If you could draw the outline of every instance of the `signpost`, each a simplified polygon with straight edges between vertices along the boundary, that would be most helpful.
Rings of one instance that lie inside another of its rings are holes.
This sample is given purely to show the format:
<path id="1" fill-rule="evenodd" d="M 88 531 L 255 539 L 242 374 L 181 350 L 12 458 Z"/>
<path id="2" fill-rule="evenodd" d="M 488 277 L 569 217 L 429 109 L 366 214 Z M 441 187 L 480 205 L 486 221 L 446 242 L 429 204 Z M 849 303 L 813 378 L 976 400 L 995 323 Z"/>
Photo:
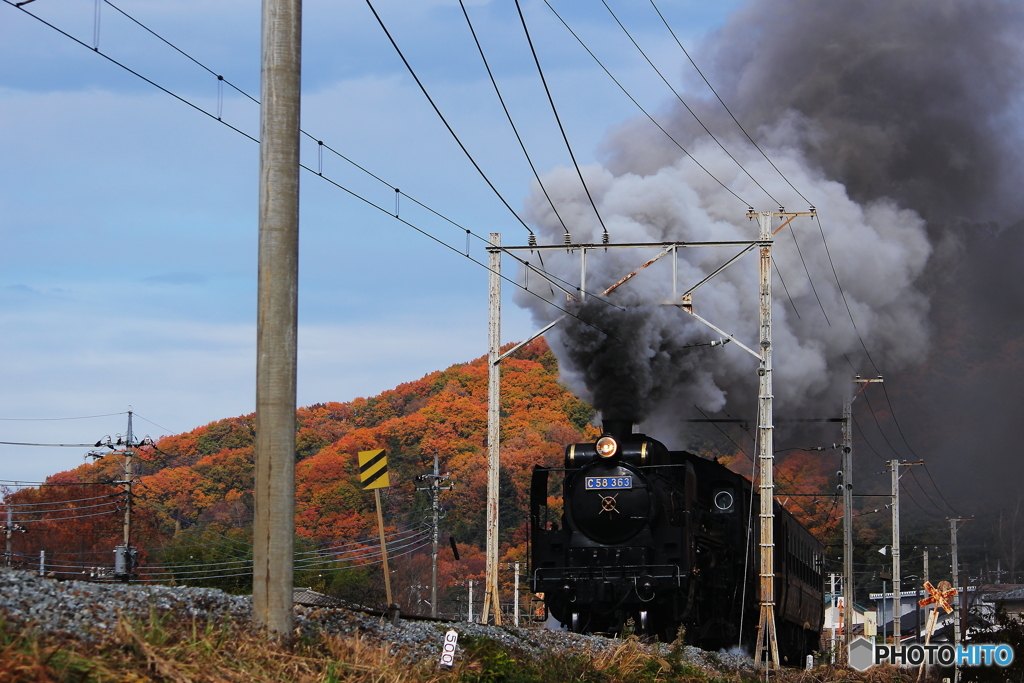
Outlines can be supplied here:
<path id="1" fill-rule="evenodd" d="M 393 604 L 383 522 L 380 494 L 380 488 L 390 486 L 386 453 L 384 449 L 358 452 L 359 471 L 360 481 L 363 485 L 364 490 L 374 489 L 380 542 L 387 603 L 389 607 Z"/>

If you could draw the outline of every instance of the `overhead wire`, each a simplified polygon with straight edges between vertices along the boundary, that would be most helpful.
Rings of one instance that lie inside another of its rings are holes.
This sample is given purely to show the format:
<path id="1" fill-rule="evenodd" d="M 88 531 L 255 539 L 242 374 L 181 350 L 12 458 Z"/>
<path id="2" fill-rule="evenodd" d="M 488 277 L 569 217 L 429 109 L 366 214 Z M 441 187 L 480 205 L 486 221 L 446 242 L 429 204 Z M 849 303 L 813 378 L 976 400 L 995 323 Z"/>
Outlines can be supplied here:
<path id="1" fill-rule="evenodd" d="M 99 55 L 128 72 L 210 118 L 217 121 L 250 140 L 259 144 L 258 139 L 205 110 L 181 96 L 160 85 L 99 50 L 90 46 L 35 14 L 9 0 L 2 0 L 3 3 L 15 8 L 80 45 Z M 301 168 L 314 174 L 357 199 L 384 213 L 457 254 L 464 256 L 477 265 L 489 271 L 489 266 L 477 259 L 472 257 L 421 228 L 389 211 L 385 208 L 366 198 L 304 164 L 300 164 Z M 577 319 L 589 327 L 604 332 L 591 323 L 583 320 L 573 313 L 536 293 L 524 287 L 509 277 L 498 273 L 499 277 L 569 316 Z"/>
<path id="2" fill-rule="evenodd" d="M 936 491 L 949 508 L 953 512 L 955 517 L 960 517 L 961 515 L 945 498 L 942 494 L 940 489 L 937 486 L 929 470 L 927 462 L 923 464 L 924 470 Z"/>
<path id="3" fill-rule="evenodd" d="M 798 310 L 779 269 L 776 260 L 772 258 L 772 263 L 783 287 L 789 301 L 798 319 L 803 319 Z"/>
<path id="4" fill-rule="evenodd" d="M 639 103 L 577 34 L 554 8 L 548 0 L 544 0 L 546 5 L 597 64 L 645 116 L 689 158 L 703 171 L 727 192 L 744 205 L 750 206 L 750 202 L 740 196 L 703 165 L 685 148 Z"/>
<path id="5" fill-rule="evenodd" d="M 818 213 L 815 211 L 814 218 L 817 223 L 829 263 L 842 299 L 855 332 L 858 339 L 868 361 L 874 370 L 876 374 L 880 374 L 877 366 L 873 360 L 854 318 L 844 289 L 839 279 Z"/>
<path id="6" fill-rule="evenodd" d="M 464 15 L 480 56 L 502 108 L 535 178 L 551 208 L 566 234 L 570 234 L 569 230 L 558 211 L 539 174 L 505 102 L 476 33 L 465 6 L 463 0 L 459 0 L 460 6 Z"/>
<path id="7" fill-rule="evenodd" d="M 609 233 L 582 173 L 564 128 L 541 65 L 521 8 L 519 0 L 515 0 L 516 6 L 526 38 L 543 86 L 556 121 L 578 176 L 603 232 L 603 241 L 608 242 Z"/>
<path id="8" fill-rule="evenodd" d="M 35 509 L 31 510 L 10 510 L 12 517 L 18 517 L 44 515 L 69 512 L 75 512 L 109 506 L 116 505 L 123 499 L 119 495 L 116 499 L 106 502 L 80 506 L 67 507 L 63 508 L 57 507 L 39 510 Z M 60 521 L 68 517 L 54 517 L 46 519 L 23 520 L 26 521 Z M 11 507 L 4 504 L 0 504 L 0 507 Z"/>
<path id="9" fill-rule="evenodd" d="M 4 501 L 0 503 L 0 507 L 7 508 L 32 507 L 37 507 L 41 505 L 52 505 L 56 503 L 64 503 L 85 502 L 121 496 L 121 492 L 114 492 L 116 493 L 107 494 L 100 496 L 67 500 L 61 500 L 47 501 L 35 503 L 12 503 Z"/>
<path id="10" fill-rule="evenodd" d="M 809 284 L 827 323 L 831 328 L 831 323 L 821 301 L 808 268 L 794 230 L 792 224 L 790 224 L 790 233 L 793 239 L 799 258 L 807 276 Z"/>
<path id="11" fill-rule="evenodd" d="M 137 413 L 134 413 L 134 416 L 161 429 L 170 434 L 181 433 L 178 431 L 172 430 L 156 423 L 142 416 Z"/>
<path id="12" fill-rule="evenodd" d="M 127 414 L 127 411 L 118 413 L 87 416 L 55 418 L 0 418 L 0 421 L 62 421 L 73 420 L 92 419 L 96 418 L 114 416 Z"/>
<path id="13" fill-rule="evenodd" d="M 944 517 L 948 516 L 946 510 L 934 500 L 934 498 L 930 495 L 916 475 L 915 469 L 911 468 L 910 471 L 911 476 L 914 480 L 918 487 L 928 500 L 939 512 Z M 946 504 L 952 510 L 954 515 L 958 513 L 949 506 L 948 501 L 943 500 Z M 941 496 L 941 492 L 936 488 L 936 490 Z"/>
<path id="14" fill-rule="evenodd" d="M 812 204 L 807 198 L 788 178 L 768 156 L 750 135 L 718 93 L 685 48 L 654 1 L 650 0 L 653 7 L 671 34 L 682 51 L 715 96 L 729 114 L 732 119 L 748 139 L 783 179 L 807 204 Z"/>
<path id="15" fill-rule="evenodd" d="M 676 89 L 662 73 L 641 47 L 605 0 L 601 0 L 603 4 L 620 28 L 648 63 L 702 128 L 718 145 L 722 150 L 747 176 L 763 192 L 778 205 L 782 205 L 743 165 L 710 130 L 697 115 Z"/>
<path id="16" fill-rule="evenodd" d="M 14 442 L 0 441 L 0 445 L 32 446 L 35 447 L 62 447 L 85 448 L 93 448 L 95 444 L 73 444 L 51 443 L 40 443 L 18 442 Z"/>
<path id="17" fill-rule="evenodd" d="M 43 519 L 23 519 L 19 520 L 19 523 L 27 524 L 32 523 L 61 522 L 77 519 L 88 518 L 99 516 L 108 515 L 115 513 L 122 512 L 124 508 L 116 507 L 115 508 L 107 511 L 82 515 L 71 516 Z"/>
<path id="18" fill-rule="evenodd" d="M 725 102 L 686 49 L 657 5 L 654 0 L 650 0 L 652 6 L 665 26 L 673 37 L 679 47 L 706 84 L 735 123 L 747 138 L 783 179 L 805 202 L 810 203 L 806 196 L 800 191 L 778 167 L 752 137 L 740 122 L 731 109 Z M 868 361 L 878 374 L 878 369 L 874 362 L 858 329 L 847 299 L 835 268 L 819 216 L 815 212 L 815 219 L 818 225 L 829 262 L 835 279 L 849 316 Z M 914 453 L 901 428 L 896 417 L 884 386 L 882 387 L 898 430 L 909 450 Z M 602 0 L 606 7 L 612 12 L 606 1 Z M 822 305 L 822 311 L 828 321 L 828 317 Z M 812 290 L 814 289 L 813 281 L 811 281 Z M 936 486 L 936 491 L 941 493 Z M 822 303 L 819 298 L 819 306 Z M 617 23 L 621 24 L 616 17 Z M 803 257 L 801 252 L 801 262 Z M 794 231 L 793 236 L 796 239 Z M 799 244 L 797 248 L 799 253 Z"/>
<path id="19" fill-rule="evenodd" d="M 366 0 L 366 3 L 412 77 L 442 122 L 478 173 L 499 199 L 520 224 L 532 235 L 533 231 L 518 215 L 493 184 L 470 153 L 438 107 L 430 95 L 386 26 L 370 0 Z"/>

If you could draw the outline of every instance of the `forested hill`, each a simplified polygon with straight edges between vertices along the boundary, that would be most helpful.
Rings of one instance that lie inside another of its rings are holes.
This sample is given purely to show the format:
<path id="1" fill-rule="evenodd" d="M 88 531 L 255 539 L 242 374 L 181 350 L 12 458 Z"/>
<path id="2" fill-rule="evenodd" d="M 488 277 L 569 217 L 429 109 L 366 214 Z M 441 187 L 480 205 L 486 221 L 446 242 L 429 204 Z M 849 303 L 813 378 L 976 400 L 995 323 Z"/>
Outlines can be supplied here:
<path id="1" fill-rule="evenodd" d="M 296 485 L 296 528 L 298 536 L 321 542 L 360 536 L 373 527 L 372 496 L 362 491 L 358 483 L 356 452 L 379 448 L 387 449 L 392 484 L 387 497 L 389 510 L 397 515 L 426 505 L 415 497 L 416 476 L 431 470 L 435 453 L 439 458 L 442 472 L 450 472 L 456 486 L 446 523 L 459 540 L 479 546 L 484 538 L 482 511 L 486 494 L 487 364 L 483 357 L 401 385 L 372 398 L 361 398 L 345 403 L 321 403 L 298 410 Z M 246 525 L 252 517 L 254 415 L 218 421 L 181 435 L 162 439 L 146 464 L 151 472 L 142 478 L 146 497 L 160 503 L 162 515 L 186 525 L 211 523 Z M 557 363 L 544 341 L 539 339 L 502 363 L 502 485 L 505 539 L 514 536 L 524 520 L 532 464 L 558 462 L 564 445 L 583 439 L 594 411 L 557 382 Z"/>
<path id="2" fill-rule="evenodd" d="M 356 452 L 376 448 L 387 448 L 392 486 L 385 490 L 385 519 L 391 533 L 399 537 L 430 508 L 426 493 L 416 491 L 416 476 L 431 471 L 436 453 L 442 472 L 449 472 L 456 489 L 443 495 L 442 541 L 454 535 L 464 553 L 458 573 L 472 576 L 484 542 L 484 504 L 486 493 L 487 359 L 479 358 L 398 386 L 375 397 L 318 404 L 298 409 L 295 521 L 300 553 L 343 544 L 373 546 L 376 533 L 373 496 L 358 485 Z M 166 578 L 169 572 L 189 582 L 208 576 L 198 570 L 174 571 L 181 567 L 247 556 L 253 514 L 254 414 L 219 420 L 185 433 L 160 439 L 153 447 L 141 447 L 133 461 L 136 476 L 131 544 L 140 548 L 142 566 L 162 567 L 141 578 Z M 502 362 L 501 524 L 502 556 L 518 559 L 525 555 L 529 479 L 533 464 L 558 464 L 565 444 L 596 436 L 592 409 L 558 383 L 557 361 L 541 338 Z M 30 566 L 44 549 L 53 567 L 75 574 L 77 565 L 108 565 L 113 547 L 122 543 L 123 499 L 121 487 L 110 483 L 123 480 L 124 457 L 115 452 L 99 460 L 49 477 L 50 486 L 8 494 L 8 502 L 25 505 L 23 511 L 43 510 L 29 532 L 14 539 L 16 555 Z M 247 579 L 242 577 L 228 586 L 244 590 Z"/>
<path id="3" fill-rule="evenodd" d="M 379 602 L 380 555 L 373 495 L 358 484 L 357 451 L 384 448 L 388 453 L 391 486 L 383 490 L 385 523 L 397 591 L 429 585 L 429 499 L 418 476 L 432 471 L 435 453 L 455 489 L 442 493 L 441 506 L 447 511 L 440 525 L 442 542 L 457 538 L 461 561 L 446 547 L 439 570 L 443 597 L 457 613 L 466 581 L 482 578 L 486 488 L 487 362 L 483 357 L 398 386 L 375 397 L 317 404 L 297 410 L 296 511 L 296 583 L 355 599 Z M 220 420 L 139 448 L 133 462 L 135 480 L 130 544 L 140 549 L 137 579 L 215 586 L 244 593 L 251 588 L 254 452 L 254 414 Z M 534 464 L 558 466 L 566 444 L 597 438 L 593 409 L 559 384 L 557 362 L 542 338 L 524 347 L 502 363 L 500 530 L 502 562 L 527 559 L 529 482 Z M 123 543 L 124 489 L 124 453 L 113 448 L 104 458 L 49 477 L 47 485 L 6 494 L 5 499 L 29 532 L 13 537 L 14 565 L 37 568 L 40 551 L 45 551 L 47 570 L 58 576 L 96 575 L 109 578 L 114 547 Z M 821 463 L 805 453 L 794 453 L 778 464 L 781 491 L 828 489 Z M 823 539 L 835 532 L 834 503 L 786 498 L 784 502 Z M 701 443 L 700 450 L 750 474 L 748 462 L 726 439 L 721 444 Z"/>

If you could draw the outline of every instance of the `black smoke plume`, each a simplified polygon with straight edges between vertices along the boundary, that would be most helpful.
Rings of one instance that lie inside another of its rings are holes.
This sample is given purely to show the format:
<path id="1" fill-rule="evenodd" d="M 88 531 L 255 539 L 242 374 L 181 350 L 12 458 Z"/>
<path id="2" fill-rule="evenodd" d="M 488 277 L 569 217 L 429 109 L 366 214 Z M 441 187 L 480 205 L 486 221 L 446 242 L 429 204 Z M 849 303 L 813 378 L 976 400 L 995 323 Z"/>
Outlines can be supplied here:
<path id="1" fill-rule="evenodd" d="M 883 422 L 900 457 L 928 456 L 942 475 L 959 478 L 954 504 L 988 488 L 1009 496 L 1022 489 L 1015 424 L 1005 412 L 980 415 L 978 406 L 1024 408 L 1024 347 L 1021 219 L 1024 215 L 1021 145 L 1024 95 L 1024 6 L 1020 2 L 929 0 L 822 2 L 815 0 L 753 0 L 695 50 L 695 59 L 741 123 L 794 186 L 819 210 L 828 254 L 816 223 L 797 221 L 792 234 L 777 234 L 775 257 L 783 281 L 775 281 L 775 382 L 778 411 L 838 414 L 853 372 L 887 374 L 886 388 L 905 433 L 895 435 L 893 422 Z M 756 363 L 733 345 L 715 351 L 691 346 L 716 336 L 668 306 L 669 287 L 650 272 L 639 276 L 608 297 L 627 310 L 588 304 L 581 315 L 605 332 L 578 323 L 562 326 L 548 336 L 572 387 L 612 417 L 636 417 L 676 430 L 677 446 L 688 438 L 677 420 L 696 405 L 703 410 L 752 411 Z M 606 163 L 584 169 L 613 241 L 753 239 L 757 230 L 742 217 L 746 210 L 646 119 L 639 117 L 619 125 L 604 144 Z M 691 106 L 776 200 L 791 210 L 806 210 L 805 203 L 751 144 L 680 54 L 679 76 L 687 83 Z M 753 259 L 697 290 L 693 309 L 751 342 L 756 338 L 756 266 Z M 713 143 L 685 109 L 676 105 L 659 116 L 686 148 L 732 190 L 761 210 L 777 208 Z M 574 174 L 556 169 L 545 182 L 577 241 L 598 241 L 600 231 Z M 623 252 L 593 258 L 587 289 L 598 291 L 638 265 Z M 693 250 L 680 259 L 680 284 L 695 283 L 725 258 Z M 538 190 L 527 201 L 527 214 L 551 241 L 560 241 L 561 228 Z M 578 257 L 563 256 L 548 264 L 564 278 L 578 278 Z M 1010 469 L 1015 474 L 987 484 L 979 472 Z M 875 413 L 890 413 L 885 396 L 872 398 Z M 541 322 L 553 314 L 523 297 Z"/>

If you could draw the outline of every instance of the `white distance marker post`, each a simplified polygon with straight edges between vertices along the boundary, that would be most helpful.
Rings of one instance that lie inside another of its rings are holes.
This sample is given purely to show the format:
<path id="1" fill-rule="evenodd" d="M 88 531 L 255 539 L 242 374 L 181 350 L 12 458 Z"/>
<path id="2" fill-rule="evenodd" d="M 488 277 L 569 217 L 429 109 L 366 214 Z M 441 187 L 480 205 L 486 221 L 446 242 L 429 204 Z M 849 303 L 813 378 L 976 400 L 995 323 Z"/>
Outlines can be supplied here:
<path id="1" fill-rule="evenodd" d="M 457 646 L 458 634 L 455 630 L 449 630 L 445 635 L 442 652 L 440 659 L 440 664 L 449 667 L 453 666 Z"/>

